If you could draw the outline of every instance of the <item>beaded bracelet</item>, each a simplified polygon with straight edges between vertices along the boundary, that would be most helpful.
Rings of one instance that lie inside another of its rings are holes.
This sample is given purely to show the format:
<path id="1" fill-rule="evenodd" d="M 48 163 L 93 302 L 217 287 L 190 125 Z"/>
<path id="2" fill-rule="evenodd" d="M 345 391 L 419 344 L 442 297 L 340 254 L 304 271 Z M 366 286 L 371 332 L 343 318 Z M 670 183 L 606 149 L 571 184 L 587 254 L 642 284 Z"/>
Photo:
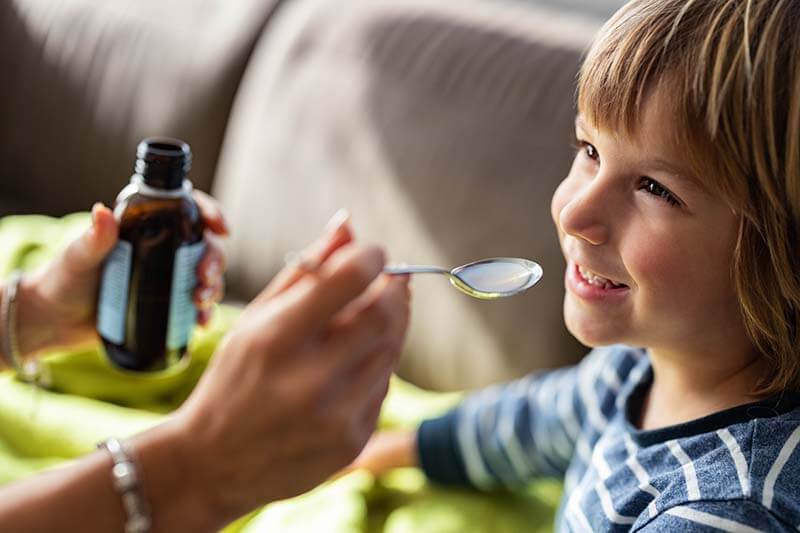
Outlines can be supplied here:
<path id="1" fill-rule="evenodd" d="M 119 493 L 121 497 L 126 516 L 125 533 L 149 533 L 151 524 L 151 520 L 140 489 L 140 481 L 138 471 L 131 451 L 117 439 L 110 438 L 98 445 L 98 448 L 107 450 L 112 458 L 113 464 L 111 474 L 114 487 Z"/>

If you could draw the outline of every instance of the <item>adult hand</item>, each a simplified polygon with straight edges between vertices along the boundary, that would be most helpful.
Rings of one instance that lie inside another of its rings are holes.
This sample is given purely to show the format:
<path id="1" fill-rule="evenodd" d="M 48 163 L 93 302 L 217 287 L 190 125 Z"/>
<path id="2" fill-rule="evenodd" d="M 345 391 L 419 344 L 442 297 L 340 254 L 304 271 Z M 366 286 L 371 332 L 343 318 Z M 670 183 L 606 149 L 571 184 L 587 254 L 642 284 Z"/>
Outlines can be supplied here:
<path id="1" fill-rule="evenodd" d="M 175 456 L 183 458 L 184 486 L 194 491 L 188 500 L 201 501 L 212 517 L 227 522 L 264 503 L 303 493 L 355 459 L 373 430 L 403 343 L 409 316 L 408 277 L 380 275 L 386 259 L 380 248 L 355 245 L 345 220 L 303 255 L 319 263 L 313 272 L 290 266 L 246 308 L 236 326 L 225 336 L 200 383 L 173 420 Z"/>
<path id="2" fill-rule="evenodd" d="M 23 278 L 20 287 L 18 314 L 18 341 L 23 356 L 49 348 L 72 346 L 96 341 L 96 307 L 102 262 L 118 240 L 118 225 L 110 209 L 98 203 L 93 206 L 91 227 L 67 247 L 58 257 L 43 268 Z M 199 310 L 198 320 L 202 324 L 208 321 L 212 303 L 221 299 L 224 285 L 222 275 L 226 261 L 218 238 L 227 234 L 227 227 L 218 204 L 211 197 L 196 189 L 193 194 L 198 204 L 206 226 L 204 237 L 207 243 L 206 251 L 198 266 L 198 284 L 193 295 Z"/>

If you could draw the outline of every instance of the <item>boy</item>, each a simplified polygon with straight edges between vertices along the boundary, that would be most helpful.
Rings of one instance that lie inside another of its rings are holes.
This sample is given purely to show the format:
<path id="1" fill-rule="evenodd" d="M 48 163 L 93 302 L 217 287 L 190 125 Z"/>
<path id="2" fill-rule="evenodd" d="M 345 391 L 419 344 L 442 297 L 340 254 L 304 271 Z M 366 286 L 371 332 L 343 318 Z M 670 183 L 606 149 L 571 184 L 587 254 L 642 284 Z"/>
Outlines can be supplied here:
<path id="1" fill-rule="evenodd" d="M 597 347 L 579 366 L 536 375 L 472 395 L 450 414 L 423 423 L 417 432 L 376 435 L 355 464 L 379 473 L 391 467 L 419 464 L 434 482 L 470 484 L 482 488 L 519 485 L 536 476 L 564 476 L 566 488 L 556 527 L 564 531 L 786 531 L 800 528 L 800 393 L 800 353 L 797 346 L 800 317 L 800 107 L 800 3 L 782 0 L 633 0 L 603 27 L 581 70 L 576 124 L 577 152 L 572 169 L 553 197 L 552 212 L 566 261 L 564 316 L 569 330 L 585 344 Z"/>

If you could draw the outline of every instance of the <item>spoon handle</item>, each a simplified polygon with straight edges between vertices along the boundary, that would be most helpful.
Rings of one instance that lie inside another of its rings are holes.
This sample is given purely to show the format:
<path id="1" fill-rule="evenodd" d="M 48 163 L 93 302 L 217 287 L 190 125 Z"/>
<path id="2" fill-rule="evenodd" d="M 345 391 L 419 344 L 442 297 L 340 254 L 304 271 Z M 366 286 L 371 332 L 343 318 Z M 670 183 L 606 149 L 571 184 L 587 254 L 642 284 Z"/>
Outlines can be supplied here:
<path id="1" fill-rule="evenodd" d="M 440 267 L 427 265 L 409 265 L 401 264 L 399 265 L 392 265 L 386 266 L 383 270 L 384 273 L 393 275 L 406 274 L 428 273 L 449 274 L 449 270 Z"/>

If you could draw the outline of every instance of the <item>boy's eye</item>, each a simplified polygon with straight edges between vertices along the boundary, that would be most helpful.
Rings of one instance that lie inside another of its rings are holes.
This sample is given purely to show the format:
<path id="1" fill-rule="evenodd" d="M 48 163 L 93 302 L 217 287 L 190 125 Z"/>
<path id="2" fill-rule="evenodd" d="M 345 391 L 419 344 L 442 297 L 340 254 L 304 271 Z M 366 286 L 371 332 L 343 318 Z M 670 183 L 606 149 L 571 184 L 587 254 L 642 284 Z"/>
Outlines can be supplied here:
<path id="1" fill-rule="evenodd" d="M 590 159 L 594 161 L 599 160 L 599 154 L 596 148 L 591 144 L 585 141 L 576 138 L 574 145 L 575 149 L 580 153 L 586 156 Z"/>
<path id="2" fill-rule="evenodd" d="M 653 195 L 673 206 L 679 206 L 680 202 L 671 192 L 659 183 L 651 178 L 645 177 L 641 178 L 640 190 L 644 190 L 648 193 Z"/>
<path id="3" fill-rule="evenodd" d="M 584 151 L 587 156 L 588 157 L 593 160 L 595 160 L 599 159 L 599 155 L 596 149 L 592 144 L 588 143 L 584 143 Z"/>

